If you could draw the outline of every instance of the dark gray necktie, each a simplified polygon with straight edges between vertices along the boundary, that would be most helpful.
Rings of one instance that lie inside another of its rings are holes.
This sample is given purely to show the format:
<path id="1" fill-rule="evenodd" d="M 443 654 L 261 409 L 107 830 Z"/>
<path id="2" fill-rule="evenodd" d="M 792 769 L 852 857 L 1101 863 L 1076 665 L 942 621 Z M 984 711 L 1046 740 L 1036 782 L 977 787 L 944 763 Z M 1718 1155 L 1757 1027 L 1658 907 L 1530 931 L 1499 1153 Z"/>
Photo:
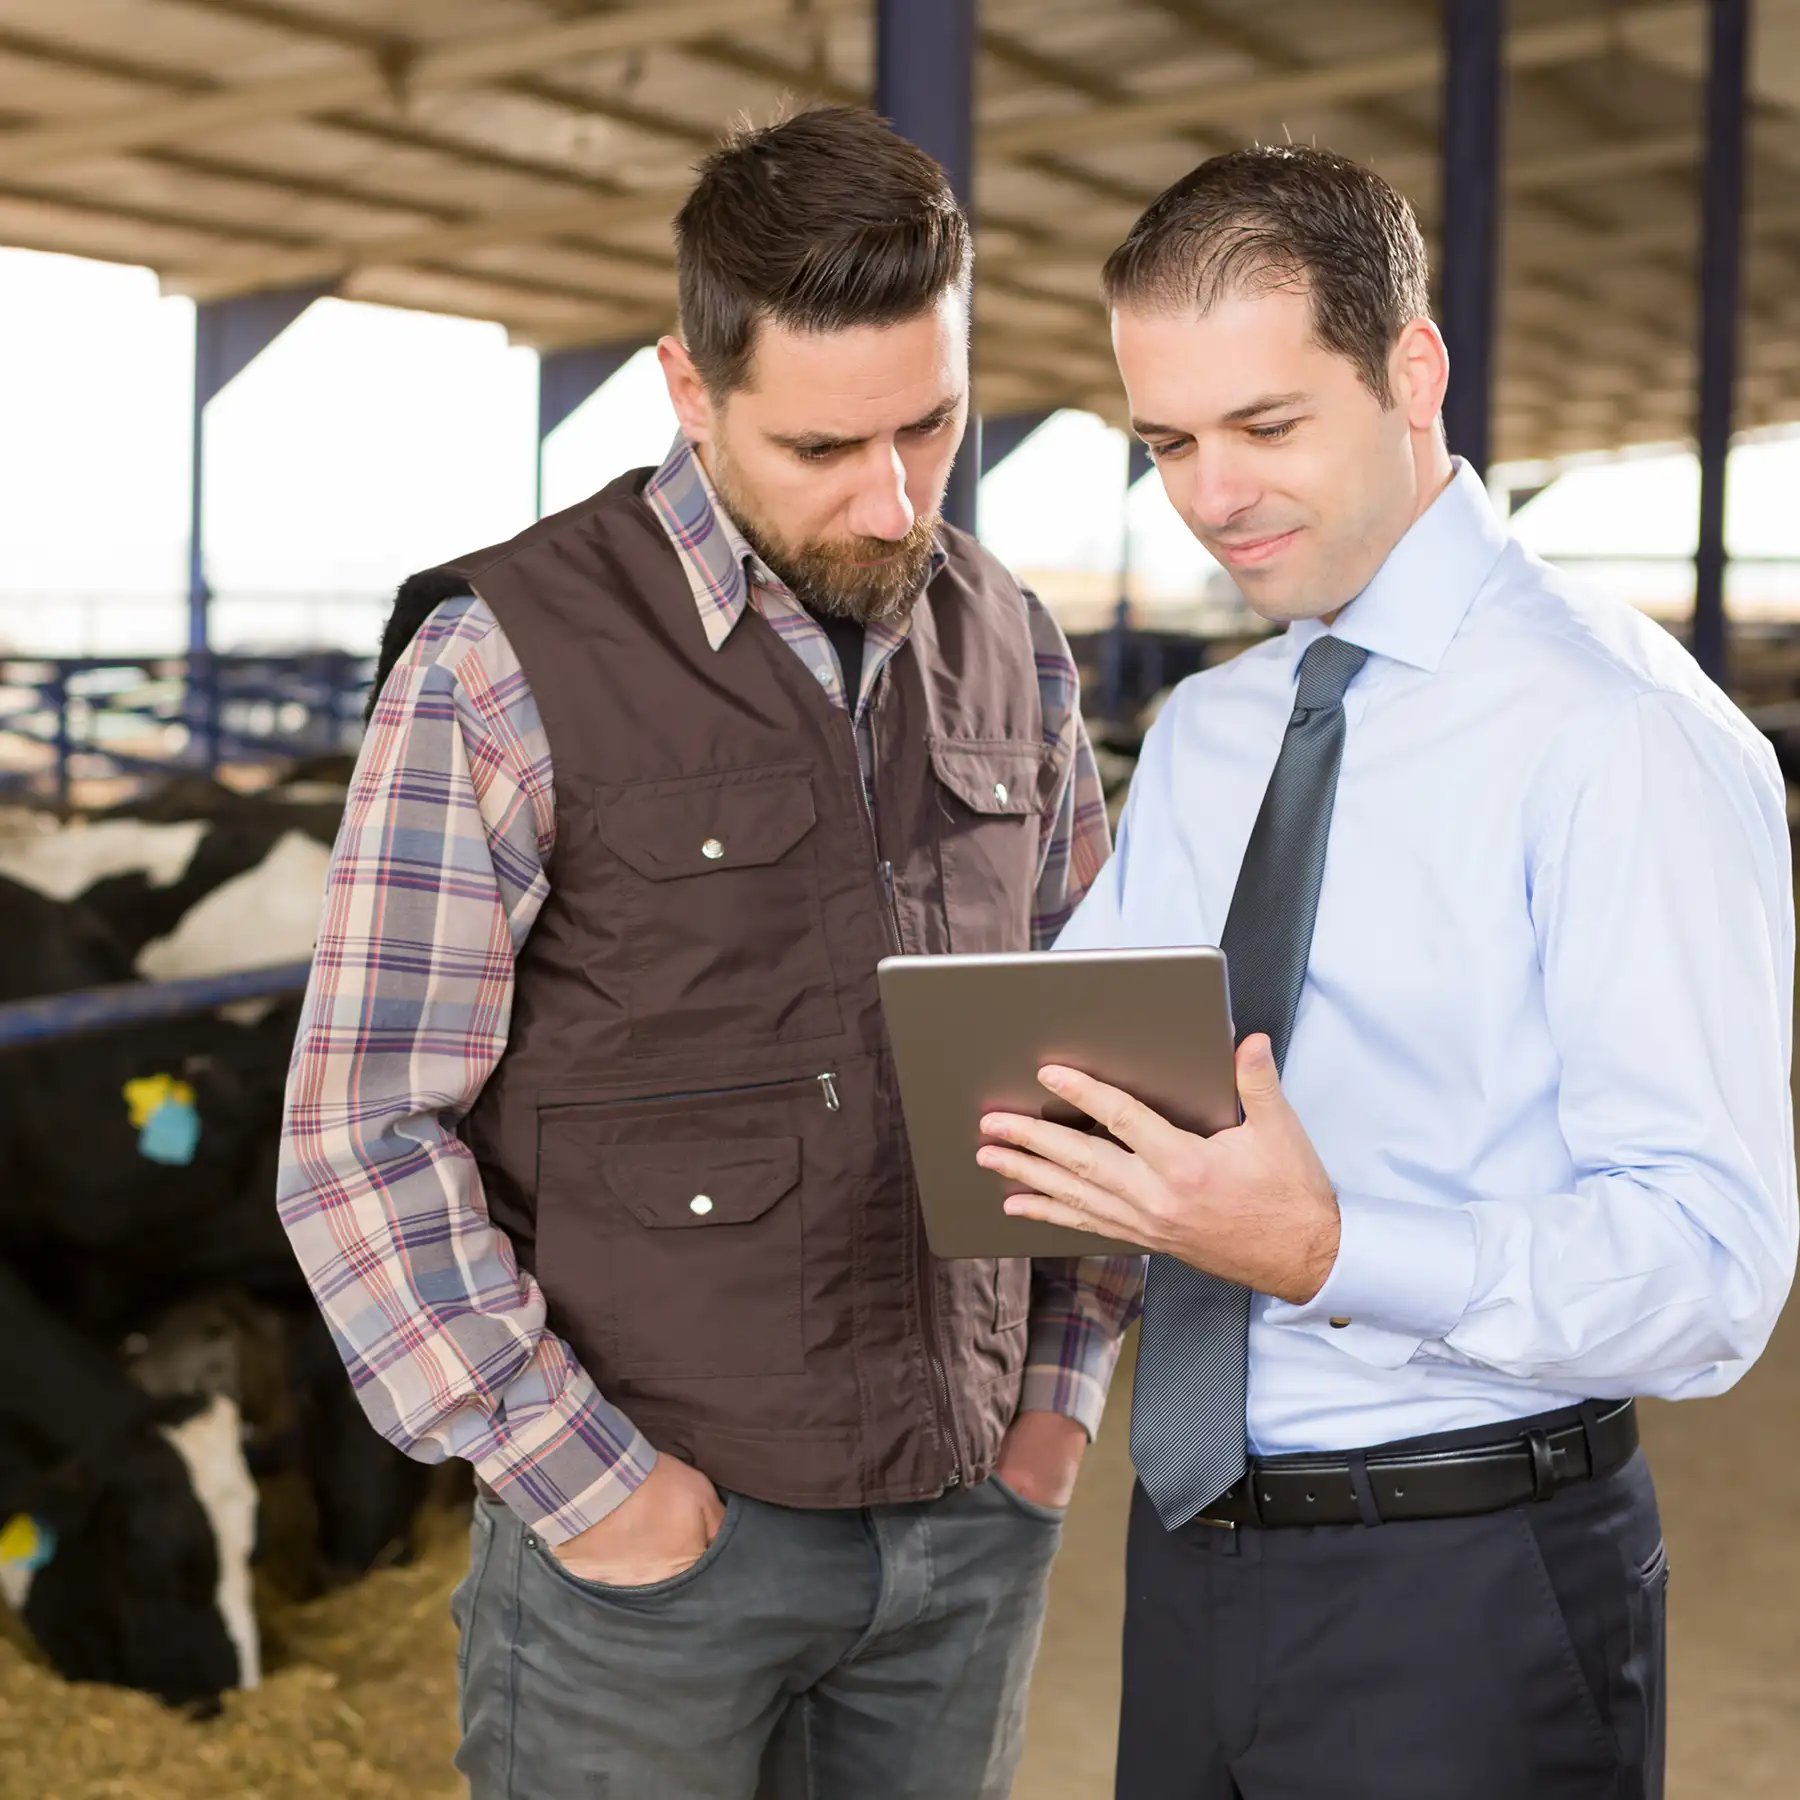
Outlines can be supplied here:
<path id="1" fill-rule="evenodd" d="M 1250 838 L 1222 935 L 1237 1039 L 1267 1031 L 1278 1067 L 1283 1061 L 1308 962 L 1345 731 L 1343 697 L 1368 652 L 1337 638 L 1324 635 L 1307 648 L 1300 664 L 1295 705 Z M 1195 1516 L 1246 1473 L 1246 1415 L 1249 1290 L 1164 1256 L 1149 1259 L 1129 1447 L 1141 1481 L 1166 1528 L 1172 1531 Z"/>

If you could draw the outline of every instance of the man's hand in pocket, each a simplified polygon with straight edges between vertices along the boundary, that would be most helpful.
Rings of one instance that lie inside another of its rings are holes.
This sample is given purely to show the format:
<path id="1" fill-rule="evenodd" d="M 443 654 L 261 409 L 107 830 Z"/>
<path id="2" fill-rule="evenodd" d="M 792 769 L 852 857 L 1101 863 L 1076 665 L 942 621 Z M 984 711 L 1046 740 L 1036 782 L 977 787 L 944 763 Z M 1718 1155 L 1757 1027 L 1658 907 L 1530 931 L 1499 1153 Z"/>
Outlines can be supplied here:
<path id="1" fill-rule="evenodd" d="M 576 1577 L 610 1586 L 643 1588 L 679 1575 L 699 1561 L 723 1524 L 725 1507 L 712 1482 L 691 1466 L 664 1452 L 633 1494 L 602 1520 L 551 1549 L 553 1555 Z"/>
<path id="2" fill-rule="evenodd" d="M 1030 1411 L 1018 1413 L 1005 1438 L 994 1474 L 1024 1500 L 1043 1506 L 1064 1509 L 1071 1500 L 1088 1439 L 1084 1426 L 1066 1416 L 1052 1412 Z"/>

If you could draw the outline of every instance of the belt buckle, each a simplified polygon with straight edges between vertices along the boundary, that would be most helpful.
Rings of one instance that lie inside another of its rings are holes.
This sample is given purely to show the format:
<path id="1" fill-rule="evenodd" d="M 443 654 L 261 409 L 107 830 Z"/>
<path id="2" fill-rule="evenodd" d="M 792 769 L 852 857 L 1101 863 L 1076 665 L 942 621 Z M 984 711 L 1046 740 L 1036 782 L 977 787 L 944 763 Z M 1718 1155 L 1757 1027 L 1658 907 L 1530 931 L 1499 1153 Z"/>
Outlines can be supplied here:
<path id="1" fill-rule="evenodd" d="M 1234 1531 L 1238 1528 L 1237 1521 L 1212 1517 L 1204 1514 L 1195 1516 L 1193 1523 L 1227 1531 Z"/>

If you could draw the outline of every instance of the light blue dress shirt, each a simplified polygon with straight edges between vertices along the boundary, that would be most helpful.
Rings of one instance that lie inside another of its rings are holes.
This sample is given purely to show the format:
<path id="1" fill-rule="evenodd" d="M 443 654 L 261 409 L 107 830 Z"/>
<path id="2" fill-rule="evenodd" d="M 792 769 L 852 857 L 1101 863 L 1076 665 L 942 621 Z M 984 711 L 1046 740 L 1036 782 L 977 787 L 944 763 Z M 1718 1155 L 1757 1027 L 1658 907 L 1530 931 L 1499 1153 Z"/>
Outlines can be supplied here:
<path id="1" fill-rule="evenodd" d="M 1784 784 L 1769 746 L 1669 635 L 1629 607 L 1579 590 L 1507 535 L 1475 474 L 1464 466 L 1330 629 L 1372 653 L 1346 698 L 1347 734 L 1312 951 L 1284 1070 L 1284 1088 L 1339 1192 L 1342 1246 L 1323 1291 L 1303 1308 L 1255 1295 L 1250 1330 L 1249 1439 L 1258 1454 L 1343 1448 L 1510 1419 L 1596 1397 L 1701 1395 L 1726 1389 L 1762 1350 L 1793 1276 L 1796 1241 L 1794 1144 L 1789 1084 L 1794 918 Z M 1147 738 L 1112 861 L 1059 940 L 1063 949 L 1216 943 L 1290 712 L 1300 654 L 1327 627 L 1310 620 L 1177 688 Z"/>

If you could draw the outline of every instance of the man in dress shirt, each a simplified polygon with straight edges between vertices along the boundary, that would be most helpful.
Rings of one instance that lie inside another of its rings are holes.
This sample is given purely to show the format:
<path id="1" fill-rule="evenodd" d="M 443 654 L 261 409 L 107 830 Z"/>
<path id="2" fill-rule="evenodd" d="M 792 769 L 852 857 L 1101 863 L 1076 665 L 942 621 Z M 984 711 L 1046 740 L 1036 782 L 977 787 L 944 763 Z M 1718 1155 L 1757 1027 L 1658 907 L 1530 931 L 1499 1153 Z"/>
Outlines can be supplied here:
<path id="1" fill-rule="evenodd" d="M 1222 943 L 1230 966 L 1243 1124 L 1203 1142 L 1078 1072 L 1045 1070 L 1045 1085 L 1107 1126 L 1111 1139 L 995 1116 L 982 1160 L 1018 1182 L 1008 1210 L 1141 1242 L 1152 1250 L 1137 1374 L 1119 1794 L 1129 1800 L 1291 1800 L 1328 1794 L 1399 1800 L 1534 1800 L 1661 1793 L 1666 1560 L 1631 1401 L 1717 1394 L 1762 1351 L 1793 1275 L 1796 1199 L 1788 1080 L 1794 920 L 1783 784 L 1768 746 L 1671 637 L 1627 606 L 1578 590 L 1507 535 L 1474 471 L 1447 454 L 1439 413 L 1449 373 L 1412 212 L 1380 178 L 1335 155 L 1295 147 L 1246 150 L 1208 161 L 1154 202 L 1106 267 L 1113 336 L 1133 417 L 1178 512 L 1280 635 L 1179 688 L 1147 739 L 1112 861 L 1059 941 L 1066 948 Z"/>

